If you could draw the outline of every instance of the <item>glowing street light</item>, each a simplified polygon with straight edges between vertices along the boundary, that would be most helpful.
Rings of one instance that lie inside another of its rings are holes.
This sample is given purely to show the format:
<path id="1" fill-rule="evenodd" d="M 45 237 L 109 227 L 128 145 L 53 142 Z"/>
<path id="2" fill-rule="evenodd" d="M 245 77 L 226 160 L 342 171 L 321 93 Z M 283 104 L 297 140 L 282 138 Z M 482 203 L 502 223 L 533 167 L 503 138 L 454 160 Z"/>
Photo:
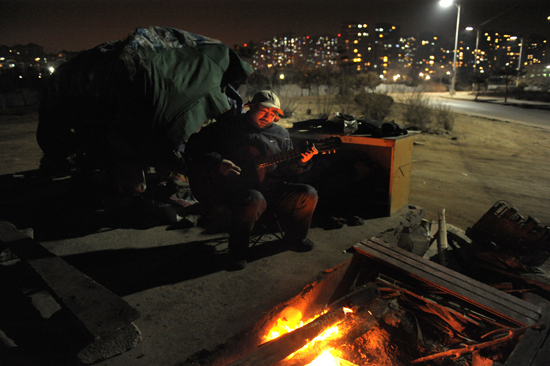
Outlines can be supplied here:
<path id="1" fill-rule="evenodd" d="M 444 7 L 448 7 L 454 5 L 458 8 L 457 15 L 456 27 L 455 40 L 454 52 L 453 63 L 453 69 L 451 86 L 450 91 L 450 95 L 454 97 L 455 91 L 456 73 L 458 46 L 459 27 L 460 19 L 461 5 L 454 3 L 453 0 L 441 0 L 440 5 Z"/>
<path id="2" fill-rule="evenodd" d="M 479 29 L 475 29 L 472 27 L 467 27 L 466 29 L 467 31 L 471 31 L 475 30 L 477 34 L 476 36 L 476 40 L 475 53 L 474 52 L 475 57 L 474 66 L 473 65 L 474 71 L 474 75 L 475 73 L 477 68 L 479 47 L 479 43 L 480 31 Z"/>

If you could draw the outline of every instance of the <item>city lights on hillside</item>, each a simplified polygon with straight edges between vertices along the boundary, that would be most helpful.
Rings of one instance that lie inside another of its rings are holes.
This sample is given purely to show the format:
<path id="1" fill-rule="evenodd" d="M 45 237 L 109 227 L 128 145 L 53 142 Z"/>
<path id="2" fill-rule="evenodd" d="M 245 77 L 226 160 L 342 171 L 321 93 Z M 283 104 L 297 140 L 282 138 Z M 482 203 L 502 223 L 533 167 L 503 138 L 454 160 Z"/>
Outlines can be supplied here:
<path id="1" fill-rule="evenodd" d="M 256 70 L 270 70 L 281 83 L 291 82 L 293 78 L 281 73 L 287 69 L 326 68 L 333 72 L 338 72 L 343 68 L 361 72 L 374 72 L 384 81 L 403 83 L 430 78 L 435 82 L 445 84 L 452 96 L 456 92 L 455 85 L 464 81 L 473 73 L 488 73 L 506 66 L 526 70 L 521 78 L 527 81 L 536 80 L 546 81 L 549 77 L 547 35 L 513 33 L 487 30 L 486 24 L 500 17 L 504 12 L 491 14 L 486 21 L 476 23 L 469 27 L 462 26 L 462 31 L 475 31 L 478 36 L 461 34 L 462 39 L 458 39 L 458 27 L 461 21 L 472 21 L 470 12 L 478 10 L 474 5 L 462 12 L 461 8 L 462 0 L 438 0 L 441 17 L 445 16 L 448 23 L 453 23 L 454 9 L 459 10 L 456 14 L 457 33 L 454 40 L 435 35 L 435 29 L 419 36 L 403 35 L 399 26 L 388 23 L 367 24 L 362 22 L 347 22 L 342 24 L 342 32 L 338 36 L 326 35 L 312 36 L 289 33 L 267 38 L 254 45 L 243 43 L 235 47 L 235 51 L 246 58 Z M 74 56 L 72 52 L 62 52 L 47 55 L 40 51 L 41 46 L 31 44 L 0 48 L 0 73 L 9 73 L 9 68 L 32 69 L 41 73 L 43 78 L 54 72 L 56 68 Z"/>

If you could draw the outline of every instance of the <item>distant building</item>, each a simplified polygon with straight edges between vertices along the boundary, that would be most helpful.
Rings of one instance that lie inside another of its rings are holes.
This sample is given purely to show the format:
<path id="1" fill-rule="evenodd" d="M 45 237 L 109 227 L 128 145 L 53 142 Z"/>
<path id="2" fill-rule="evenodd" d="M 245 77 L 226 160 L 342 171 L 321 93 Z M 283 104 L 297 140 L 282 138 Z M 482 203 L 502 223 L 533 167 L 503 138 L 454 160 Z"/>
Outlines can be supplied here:
<path id="1" fill-rule="evenodd" d="M 400 37 L 399 32 L 399 28 L 395 25 L 387 23 L 376 23 L 374 28 L 373 49 L 374 62 L 371 69 L 380 74 L 383 79 L 393 78 L 390 71 L 394 72 L 398 70 L 398 56 L 400 53 L 401 44 L 399 43 Z"/>
<path id="2" fill-rule="evenodd" d="M 19 44 L 10 47 L 4 45 L 0 45 L 0 71 L 12 67 L 16 67 L 22 70 L 33 70 L 39 73 L 39 77 L 42 71 L 47 70 L 51 72 L 60 65 L 75 56 L 78 52 L 61 51 L 56 54 L 48 54 L 44 53 L 43 47 L 32 43 L 24 45 Z"/>
<path id="3" fill-rule="evenodd" d="M 519 37 L 510 33 L 504 33 L 492 31 L 484 31 L 480 37 L 480 54 L 479 67 L 480 71 L 485 71 L 491 69 L 502 69 L 507 67 L 518 68 L 521 49 L 521 37 Z"/>
<path id="4" fill-rule="evenodd" d="M 340 60 L 341 58 L 341 65 L 346 68 L 350 68 L 357 71 L 368 70 L 374 67 L 375 62 L 374 49 L 373 47 L 374 33 L 370 31 L 367 24 L 354 21 L 342 22 L 341 33 L 341 39 L 342 39 Z"/>
<path id="5" fill-rule="evenodd" d="M 312 37 L 300 35 L 286 34 L 260 41 L 257 47 L 259 49 L 253 59 L 253 66 L 258 69 L 283 68 L 320 67 L 336 67 L 338 63 L 338 38 L 333 36 L 322 36 Z"/>
<path id="6" fill-rule="evenodd" d="M 541 82 L 545 84 L 550 83 L 550 58 L 548 41 L 546 37 L 539 35 L 531 35 L 525 42 L 523 47 L 524 51 L 524 55 L 522 58 L 522 68 L 524 68 L 526 72 L 521 78 L 533 82 Z"/>
<path id="7" fill-rule="evenodd" d="M 450 75 L 452 69 L 454 57 L 454 46 L 451 48 L 442 41 L 440 37 L 436 36 L 433 32 L 425 32 L 420 34 L 416 42 L 415 56 L 412 60 L 412 67 L 417 78 L 423 80 L 440 80 Z M 460 51 L 457 57 L 457 67 L 459 67 Z"/>
<path id="8" fill-rule="evenodd" d="M 417 80 L 436 80 L 444 82 L 452 75 L 454 52 L 454 42 L 444 40 L 432 31 L 416 35 L 401 35 L 398 26 L 390 23 L 377 23 L 373 26 L 359 21 L 344 21 L 341 26 L 341 32 L 337 35 L 324 35 L 312 36 L 289 33 L 276 36 L 239 50 L 253 67 L 260 70 L 278 69 L 327 68 L 352 72 L 376 72 L 382 80 L 401 82 L 409 82 Z M 475 71 L 486 73 L 507 67 L 524 69 L 528 72 L 521 78 L 531 80 L 548 80 L 549 59 L 547 37 L 536 35 L 523 38 L 517 35 L 488 30 L 477 32 L 464 32 L 458 36 L 457 68 L 458 76 L 464 78 Z M 0 71 L 13 67 L 18 67 L 23 70 L 34 69 L 40 73 L 45 69 L 52 71 L 60 65 L 74 57 L 77 53 L 63 50 L 55 54 L 45 54 L 42 46 L 30 43 L 25 45 L 0 46 Z"/>

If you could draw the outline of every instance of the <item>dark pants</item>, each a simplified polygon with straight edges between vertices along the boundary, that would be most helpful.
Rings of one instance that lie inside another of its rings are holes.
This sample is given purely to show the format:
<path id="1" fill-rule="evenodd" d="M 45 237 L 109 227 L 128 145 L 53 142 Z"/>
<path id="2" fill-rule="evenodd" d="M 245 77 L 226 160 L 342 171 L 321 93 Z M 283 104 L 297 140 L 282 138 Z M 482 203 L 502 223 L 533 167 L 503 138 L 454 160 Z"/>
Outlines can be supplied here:
<path id="1" fill-rule="evenodd" d="M 270 191 L 262 193 L 257 190 L 248 190 L 235 194 L 230 201 L 229 206 L 232 212 L 232 222 L 229 231 L 229 253 L 238 257 L 244 257 L 249 246 L 250 236 L 255 224 L 267 208 L 279 215 L 283 216 L 288 223 L 285 232 L 285 236 L 290 243 L 297 243 L 307 238 L 312 218 L 318 199 L 317 191 L 309 185 L 303 184 L 285 183 Z"/>

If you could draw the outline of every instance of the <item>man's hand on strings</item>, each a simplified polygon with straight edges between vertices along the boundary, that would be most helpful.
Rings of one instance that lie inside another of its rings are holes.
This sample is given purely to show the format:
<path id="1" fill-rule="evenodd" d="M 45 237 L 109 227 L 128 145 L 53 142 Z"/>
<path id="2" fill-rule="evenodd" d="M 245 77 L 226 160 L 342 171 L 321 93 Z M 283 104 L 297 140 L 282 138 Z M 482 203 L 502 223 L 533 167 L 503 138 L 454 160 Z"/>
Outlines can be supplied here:
<path id="1" fill-rule="evenodd" d="M 219 170 L 219 171 L 222 175 L 227 176 L 240 175 L 241 171 L 241 168 L 233 163 L 232 161 L 225 159 L 220 163 Z"/>
<path id="2" fill-rule="evenodd" d="M 306 164 L 314 155 L 318 154 L 318 150 L 316 148 L 314 144 L 310 147 L 312 148 L 308 148 L 305 152 L 301 154 L 301 163 Z"/>

